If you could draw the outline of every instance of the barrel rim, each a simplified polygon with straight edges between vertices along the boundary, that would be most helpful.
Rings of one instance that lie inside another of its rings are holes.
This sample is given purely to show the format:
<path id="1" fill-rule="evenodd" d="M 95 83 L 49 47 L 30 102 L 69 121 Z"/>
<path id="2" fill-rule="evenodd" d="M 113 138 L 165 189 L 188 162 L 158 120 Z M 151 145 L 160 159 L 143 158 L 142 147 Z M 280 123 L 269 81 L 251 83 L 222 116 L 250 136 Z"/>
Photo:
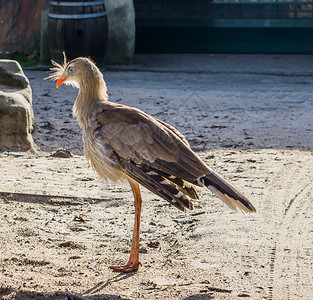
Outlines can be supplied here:
<path id="1" fill-rule="evenodd" d="M 58 14 L 50 13 L 48 14 L 49 18 L 56 19 L 88 19 L 101 17 L 106 16 L 106 12 L 105 11 L 103 12 L 96 13 L 84 14 L 76 14 L 72 15 L 66 14 Z"/>
<path id="2" fill-rule="evenodd" d="M 57 6 L 89 6 L 104 5 L 104 1 L 100 1 L 82 2 L 73 2 L 55 1 L 50 1 L 50 5 Z"/>

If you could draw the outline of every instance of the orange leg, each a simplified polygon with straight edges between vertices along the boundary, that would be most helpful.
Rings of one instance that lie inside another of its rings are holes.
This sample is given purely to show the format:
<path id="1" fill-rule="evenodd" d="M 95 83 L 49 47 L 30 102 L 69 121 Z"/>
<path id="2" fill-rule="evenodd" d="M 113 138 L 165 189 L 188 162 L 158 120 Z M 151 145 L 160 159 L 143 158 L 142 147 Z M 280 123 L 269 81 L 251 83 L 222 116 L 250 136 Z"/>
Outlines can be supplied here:
<path id="1" fill-rule="evenodd" d="M 110 266 L 110 268 L 116 271 L 120 271 L 126 273 L 139 270 L 138 269 L 140 264 L 141 264 L 139 260 L 139 243 L 140 227 L 141 209 L 142 205 L 142 201 L 139 184 L 135 181 L 131 179 L 128 179 L 130 186 L 131 186 L 134 198 L 135 213 L 134 228 L 132 241 L 130 255 L 127 265 L 117 266 Z"/>

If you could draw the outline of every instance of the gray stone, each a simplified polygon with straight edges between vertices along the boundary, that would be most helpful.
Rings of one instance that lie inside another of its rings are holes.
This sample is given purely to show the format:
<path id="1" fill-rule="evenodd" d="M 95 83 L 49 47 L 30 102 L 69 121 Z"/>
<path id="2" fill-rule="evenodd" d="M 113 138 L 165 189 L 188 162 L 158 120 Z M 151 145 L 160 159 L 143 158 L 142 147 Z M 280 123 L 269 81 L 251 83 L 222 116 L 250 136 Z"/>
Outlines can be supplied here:
<path id="1" fill-rule="evenodd" d="M 45 0 L 43 2 L 43 6 L 41 14 L 41 30 L 40 51 L 40 64 L 43 65 L 50 65 L 51 63 L 50 45 L 49 40 L 48 21 L 49 5 L 49 1 Z"/>
<path id="2" fill-rule="evenodd" d="M 0 60 L 0 147 L 17 148 L 26 150 L 34 148 L 34 144 L 32 134 L 36 133 L 34 117 L 32 106 L 32 91 L 27 78 L 24 74 L 22 69 L 18 62 L 11 60 Z"/>
<path id="3" fill-rule="evenodd" d="M 106 64 L 131 64 L 133 60 L 134 51 L 135 45 L 135 12 L 134 8 L 133 1 L 125 0 L 104 0 L 107 13 L 108 23 L 108 42 L 106 54 Z"/>

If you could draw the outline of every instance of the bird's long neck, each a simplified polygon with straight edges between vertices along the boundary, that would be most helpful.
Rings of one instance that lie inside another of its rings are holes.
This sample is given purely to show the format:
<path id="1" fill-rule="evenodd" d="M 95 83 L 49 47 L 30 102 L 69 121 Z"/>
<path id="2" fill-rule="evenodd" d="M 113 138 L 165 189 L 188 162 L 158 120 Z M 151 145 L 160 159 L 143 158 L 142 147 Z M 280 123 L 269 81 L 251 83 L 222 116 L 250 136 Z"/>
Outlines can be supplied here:
<path id="1" fill-rule="evenodd" d="M 102 77 L 87 78 L 79 84 L 79 92 L 74 104 L 73 109 L 73 114 L 77 119 L 79 124 L 82 129 L 87 129 L 92 121 L 94 116 L 92 116 L 98 107 L 100 102 L 104 102 L 108 100 L 107 89 L 105 82 Z"/>

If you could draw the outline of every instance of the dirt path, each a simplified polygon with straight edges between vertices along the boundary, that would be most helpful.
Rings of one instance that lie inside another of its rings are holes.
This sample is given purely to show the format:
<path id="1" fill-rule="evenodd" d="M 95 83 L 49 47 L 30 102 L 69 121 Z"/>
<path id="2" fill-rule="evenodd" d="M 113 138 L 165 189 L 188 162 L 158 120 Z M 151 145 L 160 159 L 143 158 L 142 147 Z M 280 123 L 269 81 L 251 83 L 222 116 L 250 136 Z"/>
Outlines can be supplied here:
<path id="1" fill-rule="evenodd" d="M 310 299 L 312 292 L 312 230 L 313 226 L 312 211 L 312 172 L 310 167 L 313 163 L 312 153 L 304 151 L 258 150 L 240 151 L 221 150 L 200 153 L 205 160 L 247 194 L 259 210 L 257 214 L 246 217 L 234 214 L 208 192 L 201 190 L 201 201 L 195 201 L 195 211 L 183 214 L 144 190 L 143 220 L 141 242 L 141 259 L 143 266 L 137 274 L 118 275 L 107 268 L 110 264 L 126 262 L 128 256 L 133 218 L 133 210 L 129 188 L 102 184 L 80 156 L 66 159 L 42 156 L 6 155 L 0 155 L 1 185 L 5 191 L 15 193 L 1 194 L 1 229 L 1 255 L 0 294 L 3 298 L 42 299 L 49 297 L 62 300 L 67 295 L 75 299 L 82 297 L 89 299 L 96 295 L 103 299 L 141 299 L 222 299 L 244 297 L 255 299 Z M 153 248 L 154 241 L 161 246 Z M 60 197 L 49 197 L 44 194 L 55 195 Z"/>

